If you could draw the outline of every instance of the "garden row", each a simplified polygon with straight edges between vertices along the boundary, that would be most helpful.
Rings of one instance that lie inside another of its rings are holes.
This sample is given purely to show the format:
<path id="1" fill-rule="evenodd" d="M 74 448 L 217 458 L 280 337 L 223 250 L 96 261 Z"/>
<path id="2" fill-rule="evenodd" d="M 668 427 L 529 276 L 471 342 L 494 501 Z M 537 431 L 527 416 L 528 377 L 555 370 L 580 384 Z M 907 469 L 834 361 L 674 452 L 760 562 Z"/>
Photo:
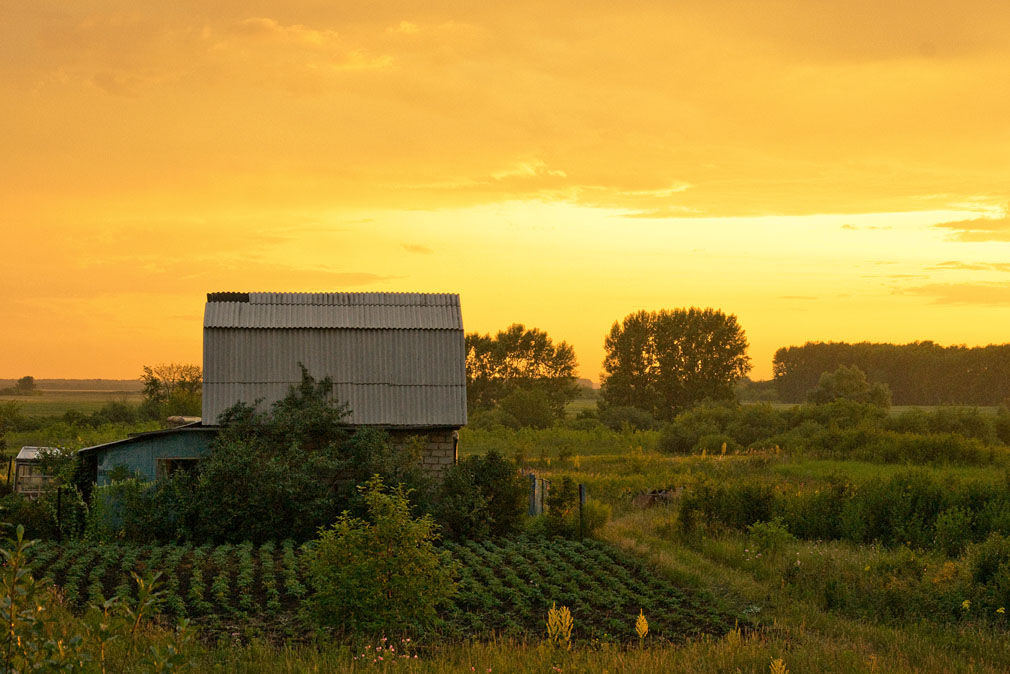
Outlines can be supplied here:
<path id="1" fill-rule="evenodd" d="M 440 629 L 452 637 L 469 638 L 494 634 L 538 638 L 543 634 L 545 617 L 551 605 L 568 606 L 574 618 L 573 639 L 630 642 L 636 640 L 635 620 L 641 610 L 648 617 L 651 639 L 675 642 L 704 633 L 722 634 L 733 626 L 733 617 L 715 610 L 709 602 L 676 587 L 652 573 L 638 561 L 602 543 L 522 538 L 480 543 L 445 544 L 452 555 L 462 563 L 455 602 L 441 613 Z M 298 549 L 290 542 L 205 546 L 175 545 L 95 545 L 82 540 L 63 547 L 46 541 L 31 548 L 31 563 L 39 576 L 45 576 L 61 587 L 66 603 L 76 610 L 114 596 L 130 598 L 137 588 L 131 574 L 159 573 L 164 593 L 161 611 L 169 617 L 186 616 L 204 624 L 247 625 L 253 627 L 295 629 L 299 604 L 308 592 Z"/>
<path id="2" fill-rule="evenodd" d="M 650 639 L 677 642 L 704 634 L 723 634 L 733 627 L 735 618 L 719 611 L 708 601 L 673 585 L 631 557 L 606 544 L 588 540 L 582 542 L 554 539 L 519 538 L 506 541 L 470 542 L 446 546 L 462 564 L 460 590 L 454 606 L 447 616 L 449 625 L 466 636 L 491 632 L 519 636 L 538 636 L 543 633 L 545 615 L 553 605 L 569 607 L 574 620 L 573 639 L 624 642 L 636 642 L 635 619 L 642 611 L 649 622 Z"/>

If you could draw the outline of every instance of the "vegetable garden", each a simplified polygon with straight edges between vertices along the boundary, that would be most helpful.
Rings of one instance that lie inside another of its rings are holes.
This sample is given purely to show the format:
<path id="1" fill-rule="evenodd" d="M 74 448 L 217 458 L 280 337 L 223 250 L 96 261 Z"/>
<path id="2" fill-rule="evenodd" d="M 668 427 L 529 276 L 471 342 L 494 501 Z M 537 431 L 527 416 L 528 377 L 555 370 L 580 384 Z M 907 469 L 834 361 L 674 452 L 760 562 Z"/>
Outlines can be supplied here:
<path id="1" fill-rule="evenodd" d="M 555 604 L 569 607 L 575 620 L 573 639 L 635 643 L 635 619 L 643 610 L 650 624 L 650 640 L 677 642 L 702 634 L 723 634 L 733 626 L 733 617 L 719 611 L 701 597 L 679 588 L 647 569 L 641 562 L 604 543 L 526 538 L 444 545 L 461 564 L 458 591 L 453 604 L 443 611 L 440 630 L 456 638 L 486 637 L 495 634 L 524 638 L 541 638 L 548 609 Z M 208 627 L 261 627 L 275 634 L 296 634 L 304 630 L 297 617 L 298 606 L 307 593 L 299 551 L 292 542 L 212 546 L 168 545 L 95 545 L 84 540 L 64 546 L 42 541 L 31 549 L 31 565 L 62 588 L 66 603 L 76 610 L 113 596 L 129 597 L 136 589 L 131 574 L 161 573 L 160 582 L 165 593 L 161 611 L 168 617 L 188 617 Z"/>

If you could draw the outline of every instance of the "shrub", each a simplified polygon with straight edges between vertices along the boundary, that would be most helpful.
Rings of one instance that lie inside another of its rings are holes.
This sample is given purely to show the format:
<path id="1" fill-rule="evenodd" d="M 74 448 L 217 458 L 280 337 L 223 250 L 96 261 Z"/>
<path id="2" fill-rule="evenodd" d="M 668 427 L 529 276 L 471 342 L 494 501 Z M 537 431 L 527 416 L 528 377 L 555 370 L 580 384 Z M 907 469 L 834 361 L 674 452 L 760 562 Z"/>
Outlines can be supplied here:
<path id="1" fill-rule="evenodd" d="M 674 421 L 665 425 L 661 431 L 658 443 L 658 449 L 662 452 L 668 454 L 683 455 L 690 454 L 693 450 L 699 436 L 687 428 Z"/>
<path id="2" fill-rule="evenodd" d="M 0 499 L 0 510 L 3 520 L 23 527 L 26 536 L 30 538 L 55 539 L 57 535 L 57 528 L 55 519 L 42 499 L 28 499 L 18 494 L 8 494 Z"/>
<path id="3" fill-rule="evenodd" d="M 468 428 L 478 430 L 491 430 L 505 428 L 516 430 L 522 427 L 520 423 L 516 418 L 500 409 L 490 409 L 476 410 L 469 415 Z"/>
<path id="4" fill-rule="evenodd" d="M 841 514 L 841 533 L 844 538 L 857 543 L 879 542 L 885 545 L 905 544 L 918 548 L 930 548 L 934 541 L 936 517 L 945 506 L 944 489 L 925 472 L 912 471 L 896 475 L 888 481 L 873 480 L 864 484 L 845 505 Z"/>
<path id="5" fill-rule="evenodd" d="M 1010 539 L 994 532 L 983 542 L 972 547 L 967 551 L 968 567 L 973 582 L 977 584 L 977 601 L 988 609 L 1010 606 Z"/>
<path id="6" fill-rule="evenodd" d="M 743 447 L 751 447 L 776 435 L 785 430 L 785 420 L 782 414 L 768 403 L 742 405 L 737 413 L 727 425 L 724 431 Z"/>
<path id="7" fill-rule="evenodd" d="M 814 421 L 822 427 L 844 429 L 860 426 L 878 429 L 887 417 L 887 410 L 873 404 L 845 399 L 840 399 L 828 403 L 800 405 L 785 412 L 786 421 L 790 429 L 799 426 L 806 421 Z"/>
<path id="8" fill-rule="evenodd" d="M 935 547 L 950 557 L 957 557 L 972 540 L 972 529 L 973 519 L 971 513 L 963 507 L 953 506 L 940 513 L 937 517 L 935 525 Z"/>
<path id="9" fill-rule="evenodd" d="M 93 491 L 85 529 L 86 538 L 97 541 L 128 540 L 138 542 L 148 542 L 152 540 L 171 542 L 183 540 L 190 537 L 190 532 L 197 514 L 194 504 L 195 478 L 186 471 L 177 471 L 170 476 L 153 482 L 148 482 L 132 477 L 125 479 L 114 480 L 108 485 L 96 487 Z"/>
<path id="10" fill-rule="evenodd" d="M 606 430 L 607 428 L 597 417 L 588 417 L 580 416 L 576 418 L 567 420 L 564 424 L 564 427 L 574 430 L 589 431 L 593 431 Z"/>
<path id="11" fill-rule="evenodd" d="M 993 423 L 994 427 L 994 432 L 998 440 L 1005 445 L 1010 445 L 1010 411 L 1006 405 L 1002 405 L 999 409 Z"/>
<path id="12" fill-rule="evenodd" d="M 678 510 L 678 516 L 681 526 L 685 531 L 690 532 L 700 523 L 719 525 L 741 530 L 756 522 L 769 521 L 773 518 L 774 492 L 769 485 L 759 483 L 743 482 L 724 485 L 707 481 L 703 481 L 688 489 L 682 497 Z"/>
<path id="13" fill-rule="evenodd" d="M 503 413 L 512 417 L 523 427 L 538 428 L 546 428 L 552 426 L 558 418 L 548 395 L 539 389 L 525 389 L 517 388 L 505 396 L 497 403 Z"/>
<path id="14" fill-rule="evenodd" d="M 308 547 L 306 553 L 308 578 L 314 592 L 306 602 L 306 613 L 319 628 L 342 628 L 352 633 L 376 634 L 381 632 L 392 633 L 426 627 L 434 621 L 437 607 L 450 599 L 457 590 L 453 579 L 458 567 L 447 552 L 439 552 L 434 545 L 437 536 L 437 526 L 431 517 L 411 518 L 406 490 L 401 486 L 388 493 L 377 475 L 360 488 L 368 509 L 368 521 L 352 517 L 345 513 L 330 527 L 321 531 L 319 538 Z"/>
<path id="15" fill-rule="evenodd" d="M 883 383 L 872 384 L 868 382 L 865 373 L 855 365 L 847 367 L 843 365 L 833 372 L 825 372 L 821 374 L 817 387 L 808 393 L 808 401 L 814 404 L 824 404 L 844 400 L 870 404 L 887 410 L 891 404 L 891 393 L 888 386 Z"/>
<path id="16" fill-rule="evenodd" d="M 466 457 L 446 471 L 434 510 L 436 517 L 445 530 L 447 536 L 459 540 L 504 536 L 516 532 L 521 528 L 525 514 L 528 486 L 523 477 L 519 475 L 516 464 L 493 450 L 486 454 Z"/>
<path id="17" fill-rule="evenodd" d="M 626 429 L 649 430 L 657 427 L 657 421 L 649 412 L 632 406 L 609 406 L 599 412 L 599 419 L 604 425 L 613 430 L 620 431 Z"/>
<path id="18" fill-rule="evenodd" d="M 777 495 L 775 510 L 782 518 L 784 524 L 790 532 L 801 538 L 813 540 L 820 539 L 825 540 L 841 538 L 840 524 L 842 511 L 847 501 L 852 498 L 853 488 L 842 476 L 833 475 L 829 477 L 826 485 L 818 489 L 804 491 L 786 496 L 781 493 Z"/>
<path id="19" fill-rule="evenodd" d="M 991 448 L 986 446 L 978 439 L 951 433 L 905 434 L 888 431 L 883 431 L 866 436 L 860 443 L 855 443 L 851 451 L 846 454 L 852 459 L 890 463 L 982 465 L 994 461 L 995 455 Z"/>
<path id="20" fill-rule="evenodd" d="M 195 523 L 193 538 L 218 542 L 237 542 L 248 540 L 258 543 L 279 538 L 310 539 L 320 525 L 333 521 L 346 504 L 334 487 L 342 473 L 355 466 L 348 458 L 344 420 L 348 407 L 334 403 L 331 395 L 333 386 L 330 378 L 315 381 L 303 367 L 301 385 L 291 387 L 287 395 L 263 413 L 244 403 L 235 404 L 220 416 L 222 427 L 209 455 L 199 463 L 194 505 L 199 516 Z M 367 450 L 359 446 L 355 451 L 371 456 Z"/>
<path id="21" fill-rule="evenodd" d="M 572 537 L 577 531 L 573 532 L 572 527 L 573 519 L 576 519 L 575 524 L 577 528 L 578 492 L 578 486 L 570 476 L 562 476 L 551 481 L 545 501 L 545 512 L 542 519 L 547 535 L 556 536 Z"/>
<path id="22" fill-rule="evenodd" d="M 930 431 L 934 433 L 954 434 L 968 438 L 973 438 L 985 443 L 991 444 L 997 441 L 997 436 L 995 426 L 995 418 L 980 412 L 977 408 L 955 407 L 945 407 L 937 408 L 927 416 Z"/>
<path id="23" fill-rule="evenodd" d="M 748 526 L 747 531 L 751 544 L 761 551 L 774 552 L 780 551 L 789 544 L 796 542 L 797 538 L 790 533 L 781 517 L 775 517 L 770 521 L 757 522 Z"/>

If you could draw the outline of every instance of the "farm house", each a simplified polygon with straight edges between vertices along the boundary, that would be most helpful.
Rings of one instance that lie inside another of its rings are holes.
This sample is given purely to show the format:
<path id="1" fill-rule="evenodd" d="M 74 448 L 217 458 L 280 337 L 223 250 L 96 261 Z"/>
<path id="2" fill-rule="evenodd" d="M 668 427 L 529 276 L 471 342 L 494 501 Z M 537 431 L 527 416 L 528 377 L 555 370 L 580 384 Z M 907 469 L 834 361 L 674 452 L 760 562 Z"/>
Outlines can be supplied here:
<path id="1" fill-rule="evenodd" d="M 207 453 L 221 413 L 238 401 L 265 407 L 284 397 L 290 387 L 301 382 L 300 362 L 317 379 L 329 376 L 334 382 L 334 399 L 350 404 L 349 425 L 379 427 L 389 432 L 395 444 L 421 441 L 423 466 L 437 476 L 455 462 L 459 428 L 467 422 L 464 336 L 458 295 L 410 293 L 208 293 L 204 317 L 203 409 L 201 422 L 80 450 L 92 464 L 97 483 L 106 484 L 110 470 L 119 465 L 150 479 L 188 465 Z"/>

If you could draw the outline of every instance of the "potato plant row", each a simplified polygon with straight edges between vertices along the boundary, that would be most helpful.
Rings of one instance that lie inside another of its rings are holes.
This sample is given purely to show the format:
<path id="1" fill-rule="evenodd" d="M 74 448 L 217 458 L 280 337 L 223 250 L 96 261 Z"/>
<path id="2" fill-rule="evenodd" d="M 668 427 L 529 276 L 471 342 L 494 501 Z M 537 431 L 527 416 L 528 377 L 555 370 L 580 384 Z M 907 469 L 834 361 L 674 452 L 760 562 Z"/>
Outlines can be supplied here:
<path id="1" fill-rule="evenodd" d="M 538 640 L 543 634 L 546 614 L 551 605 L 568 606 L 574 618 L 573 639 L 630 643 L 636 641 L 635 622 L 640 610 L 647 616 L 651 640 L 676 642 L 702 634 L 721 634 L 733 627 L 733 617 L 719 612 L 709 602 L 678 587 L 649 571 L 640 561 L 596 540 L 581 542 L 524 537 L 504 540 L 445 544 L 445 548 L 461 563 L 457 595 L 453 604 L 442 612 L 439 630 L 458 638 L 479 638 L 497 634 Z M 129 599 L 136 590 L 131 574 L 159 573 L 164 596 L 161 609 L 167 617 L 188 617 L 204 623 L 247 624 L 294 627 L 298 606 L 308 592 L 298 549 L 292 542 L 212 546 L 96 544 L 79 540 L 63 547 L 47 541 L 30 548 L 36 573 L 59 585 L 68 604 L 76 610 L 116 595 Z"/>
<path id="2" fill-rule="evenodd" d="M 217 546 L 96 544 L 86 541 L 76 541 L 64 546 L 44 541 L 30 548 L 31 560 L 37 575 L 47 577 L 61 588 L 65 601 L 74 609 L 81 609 L 90 603 L 99 603 L 112 596 L 133 597 L 136 585 L 131 574 L 161 573 L 160 588 L 165 591 L 160 611 L 170 617 L 208 618 L 239 622 L 246 621 L 269 622 L 290 617 L 306 592 L 299 566 L 297 547 L 290 541 L 278 543 L 269 542 L 257 547 L 250 543 Z"/>
<path id="3" fill-rule="evenodd" d="M 516 539 L 445 545 L 453 555 L 463 563 L 455 605 L 445 616 L 449 628 L 466 638 L 494 633 L 534 639 L 542 637 L 547 612 L 553 605 L 569 607 L 574 619 L 573 639 L 636 643 L 635 621 L 641 610 L 649 621 L 650 640 L 677 642 L 703 634 L 723 634 L 733 627 L 734 618 L 715 609 L 709 601 L 675 586 L 652 572 L 637 560 L 606 544 L 589 540 L 579 542 L 556 539 L 520 538 Z"/>

